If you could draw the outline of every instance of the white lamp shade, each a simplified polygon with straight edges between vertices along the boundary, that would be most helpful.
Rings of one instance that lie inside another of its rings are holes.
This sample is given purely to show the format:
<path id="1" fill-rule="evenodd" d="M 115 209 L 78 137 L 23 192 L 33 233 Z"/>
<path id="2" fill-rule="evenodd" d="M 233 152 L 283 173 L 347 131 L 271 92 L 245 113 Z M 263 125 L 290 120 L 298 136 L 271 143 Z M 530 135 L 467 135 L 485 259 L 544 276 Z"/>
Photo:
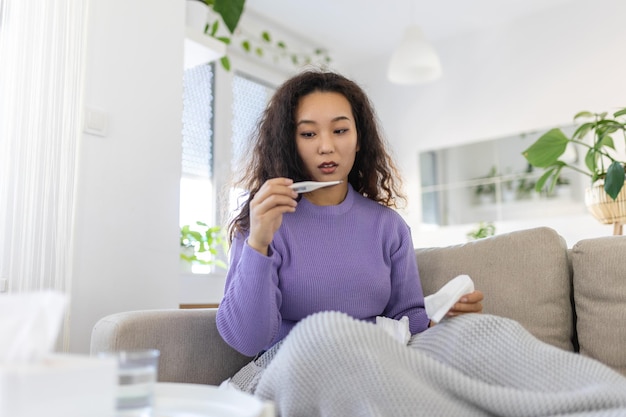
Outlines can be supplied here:
<path id="1" fill-rule="evenodd" d="M 393 54 L 388 69 L 388 79 L 392 82 L 398 84 L 416 84 L 423 83 L 435 80 L 440 77 L 442 72 L 440 60 L 433 47 L 426 39 L 420 28 L 416 26 L 410 26 L 406 31 L 403 40 Z"/>

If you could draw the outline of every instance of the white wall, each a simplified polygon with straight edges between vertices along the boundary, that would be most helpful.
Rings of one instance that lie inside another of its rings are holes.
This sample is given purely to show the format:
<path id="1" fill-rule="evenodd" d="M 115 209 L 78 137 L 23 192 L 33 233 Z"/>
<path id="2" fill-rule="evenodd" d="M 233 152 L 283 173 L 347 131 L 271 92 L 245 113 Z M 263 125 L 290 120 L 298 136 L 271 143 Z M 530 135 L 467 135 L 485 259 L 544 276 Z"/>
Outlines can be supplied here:
<path id="1" fill-rule="evenodd" d="M 103 111 L 108 116 L 109 130 L 107 137 L 84 134 L 80 149 L 77 213 L 75 235 L 74 268 L 71 298 L 70 352 L 88 352 L 91 329 L 97 320 L 108 314 L 121 311 L 156 308 L 176 308 L 179 300 L 178 219 L 178 202 L 181 156 L 181 135 L 184 11 L 184 1 L 116 0 L 91 0 L 85 95 L 85 106 Z"/>
<path id="2" fill-rule="evenodd" d="M 404 173 L 410 204 L 405 216 L 414 230 L 414 237 L 426 233 L 421 227 L 418 155 L 420 150 L 439 148 L 565 124 L 580 110 L 602 111 L 625 106 L 626 84 L 624 80 L 626 56 L 620 52 L 626 43 L 626 26 L 622 23 L 626 12 L 626 3 L 619 0 L 575 1 L 520 20 L 512 24 L 502 25 L 483 31 L 448 39 L 435 44 L 442 61 L 444 77 L 434 83 L 420 86 L 397 86 L 383 80 L 390 54 L 362 65 L 352 65 L 352 73 L 369 91 Z M 612 228 L 591 221 L 587 228 L 587 216 L 583 215 L 580 221 L 555 222 L 556 229 L 574 241 L 580 238 L 611 234 Z M 507 230 L 512 225 L 503 225 L 499 231 Z"/>

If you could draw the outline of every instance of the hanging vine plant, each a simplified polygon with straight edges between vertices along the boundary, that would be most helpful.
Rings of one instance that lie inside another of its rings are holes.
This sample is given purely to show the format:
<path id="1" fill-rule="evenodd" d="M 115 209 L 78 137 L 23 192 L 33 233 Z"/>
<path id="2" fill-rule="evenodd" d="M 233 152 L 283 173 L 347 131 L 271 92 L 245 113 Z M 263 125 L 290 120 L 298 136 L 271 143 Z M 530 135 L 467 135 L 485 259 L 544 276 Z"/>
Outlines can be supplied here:
<path id="1" fill-rule="evenodd" d="M 266 30 L 261 32 L 258 36 L 246 33 L 238 27 L 245 4 L 245 0 L 195 0 L 206 4 L 218 16 L 205 24 L 204 33 L 227 45 L 231 45 L 236 40 L 243 51 L 261 58 L 272 56 L 275 61 L 287 60 L 295 66 L 317 63 L 327 64 L 332 61 L 326 49 L 316 47 L 312 52 L 291 51 L 283 40 L 274 40 L 270 32 Z M 222 67 L 228 71 L 232 68 L 228 54 L 219 59 Z M 220 33 L 222 22 L 226 27 L 228 34 Z"/>
<path id="2" fill-rule="evenodd" d="M 255 42 L 253 36 L 246 34 L 242 31 L 243 38 L 240 45 L 243 50 L 248 53 L 252 53 L 261 58 L 271 54 L 275 61 L 285 59 L 295 66 L 311 64 L 315 62 L 326 64 L 330 63 L 331 59 L 327 50 L 320 48 L 314 49 L 311 53 L 290 51 L 285 42 L 281 40 L 274 41 L 271 34 L 267 31 L 262 31 Z"/>

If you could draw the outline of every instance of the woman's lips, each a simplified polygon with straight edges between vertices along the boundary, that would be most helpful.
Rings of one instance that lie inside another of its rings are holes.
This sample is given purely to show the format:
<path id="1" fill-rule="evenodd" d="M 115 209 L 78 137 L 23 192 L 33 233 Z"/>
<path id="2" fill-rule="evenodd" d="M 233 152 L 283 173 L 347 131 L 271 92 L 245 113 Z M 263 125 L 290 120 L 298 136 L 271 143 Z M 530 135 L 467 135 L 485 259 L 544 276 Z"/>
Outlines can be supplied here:
<path id="1" fill-rule="evenodd" d="M 318 166 L 318 167 L 322 173 L 326 174 L 330 174 L 334 173 L 338 165 L 334 162 L 325 162 L 319 165 Z"/>

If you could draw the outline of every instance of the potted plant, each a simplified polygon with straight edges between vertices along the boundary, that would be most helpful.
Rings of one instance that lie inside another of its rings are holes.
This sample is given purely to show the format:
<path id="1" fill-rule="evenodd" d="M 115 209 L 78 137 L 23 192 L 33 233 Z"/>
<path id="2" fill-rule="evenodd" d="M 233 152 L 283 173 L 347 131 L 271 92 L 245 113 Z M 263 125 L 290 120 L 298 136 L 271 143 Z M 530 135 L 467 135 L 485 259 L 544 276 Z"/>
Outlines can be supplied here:
<path id="1" fill-rule="evenodd" d="M 490 222 L 479 222 L 476 228 L 467 233 L 466 236 L 469 240 L 475 240 L 482 239 L 487 237 L 494 236 L 496 229 L 494 224 Z"/>
<path id="2" fill-rule="evenodd" d="M 193 229 L 191 225 L 185 225 L 180 228 L 180 244 L 181 248 L 180 259 L 190 264 L 213 265 L 225 269 L 227 268 L 226 263 L 218 258 L 220 252 L 225 253 L 227 249 L 226 239 L 220 226 L 208 226 L 205 222 L 197 221 Z"/>
<path id="3" fill-rule="evenodd" d="M 617 155 L 614 136 L 618 134 L 620 139 L 626 143 L 626 108 L 621 108 L 610 115 L 606 113 L 594 113 L 587 111 L 580 112 L 573 118 L 580 124 L 570 138 L 559 128 L 552 129 L 541 136 L 522 154 L 532 166 L 546 170 L 536 183 L 535 190 L 540 192 L 548 182 L 548 192 L 550 193 L 558 183 L 562 169 L 567 168 L 588 176 L 591 180 L 591 186 L 586 190 L 585 199 L 587 206 L 594 217 L 604 224 L 612 223 L 617 225 L 626 221 L 626 194 L 621 193 L 624 185 L 626 161 L 620 160 Z M 584 166 L 580 167 L 566 162 L 560 159 L 569 145 L 585 150 Z"/>
<path id="4" fill-rule="evenodd" d="M 613 113 L 611 117 L 607 117 L 607 113 L 592 113 L 586 110 L 575 115 L 574 121 L 583 121 L 569 139 L 560 128 L 551 129 L 541 136 L 527 149 L 522 153 L 528 162 L 535 167 L 545 169 L 544 173 L 537 182 L 535 189 L 539 192 L 550 179 L 549 190 L 551 191 L 557 183 L 562 169 L 568 168 L 581 173 L 590 177 L 593 184 L 599 180 L 603 180 L 603 189 L 614 201 L 624 186 L 626 161 L 617 160 L 615 154 L 615 147 L 613 135 L 619 132 L 622 136 L 622 140 L 626 140 L 626 118 L 626 107 Z M 559 159 L 565 152 L 568 145 L 578 146 L 586 150 L 585 163 L 585 169 L 569 164 Z M 585 140 L 588 134 L 592 135 L 592 143 Z"/>

